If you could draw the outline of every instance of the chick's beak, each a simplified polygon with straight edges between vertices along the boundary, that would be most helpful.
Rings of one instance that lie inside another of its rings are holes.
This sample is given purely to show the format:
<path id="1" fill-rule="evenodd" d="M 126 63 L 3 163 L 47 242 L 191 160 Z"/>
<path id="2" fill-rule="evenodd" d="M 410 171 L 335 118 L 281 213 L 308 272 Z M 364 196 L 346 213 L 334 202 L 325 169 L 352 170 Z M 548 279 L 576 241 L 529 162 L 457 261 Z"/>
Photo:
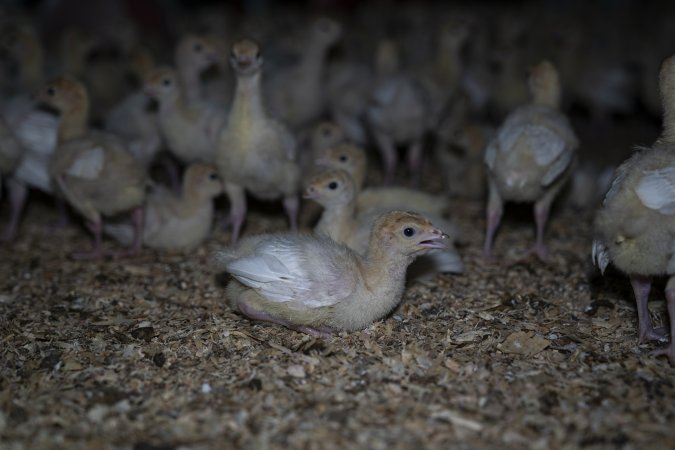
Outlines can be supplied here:
<path id="1" fill-rule="evenodd" d="M 437 228 L 433 228 L 426 236 L 423 236 L 423 240 L 418 243 L 420 247 L 436 249 L 446 249 L 447 247 L 446 243 L 449 241 L 449 236 Z"/>
<path id="2" fill-rule="evenodd" d="M 303 198 L 306 199 L 316 199 L 319 195 L 318 196 L 318 191 L 312 186 L 308 186 L 303 194 Z"/>
<path id="3" fill-rule="evenodd" d="M 327 156 L 322 156 L 317 158 L 316 158 L 314 162 L 315 164 L 316 165 L 320 167 L 326 167 L 330 166 L 331 161 L 330 160 Z"/>

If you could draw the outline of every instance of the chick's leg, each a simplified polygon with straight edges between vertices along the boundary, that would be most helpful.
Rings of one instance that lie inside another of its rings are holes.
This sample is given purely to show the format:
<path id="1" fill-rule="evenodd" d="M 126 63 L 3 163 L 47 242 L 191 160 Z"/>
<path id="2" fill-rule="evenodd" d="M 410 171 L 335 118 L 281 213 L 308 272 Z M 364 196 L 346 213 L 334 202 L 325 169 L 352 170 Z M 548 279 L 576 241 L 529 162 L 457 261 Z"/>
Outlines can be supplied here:
<path id="1" fill-rule="evenodd" d="M 230 210 L 229 223 L 232 227 L 231 243 L 236 243 L 239 237 L 243 223 L 245 219 L 247 208 L 245 192 L 244 188 L 240 186 L 227 182 L 225 184 L 225 193 L 227 194 L 230 204 Z"/>
<path id="2" fill-rule="evenodd" d="M 643 343 L 649 340 L 657 340 L 661 341 L 665 340 L 665 332 L 662 328 L 654 329 L 649 313 L 648 306 L 648 299 L 651 288 L 652 281 L 650 277 L 646 277 L 638 275 L 631 275 L 630 280 L 636 301 L 639 327 L 639 343 Z"/>
<path id="3" fill-rule="evenodd" d="M 92 250 L 88 252 L 78 252 L 73 254 L 72 258 L 76 260 L 85 260 L 100 259 L 103 257 L 102 242 L 102 234 L 103 224 L 100 215 L 96 214 L 95 218 L 89 222 L 87 222 L 87 226 L 94 236 L 94 246 Z"/>
<path id="4" fill-rule="evenodd" d="M 298 225 L 299 199 L 297 195 L 293 194 L 283 198 L 283 205 L 289 220 L 290 228 L 293 231 L 297 231 Z"/>
<path id="5" fill-rule="evenodd" d="M 495 234 L 500 223 L 503 212 L 503 202 L 495 183 L 491 180 L 489 180 L 489 195 L 486 213 L 486 235 L 484 245 L 483 255 L 485 259 L 492 259 L 492 251 Z"/>
<path id="6" fill-rule="evenodd" d="M 377 145 L 383 159 L 384 169 L 384 184 L 390 184 L 393 182 L 395 174 L 397 162 L 397 155 L 395 145 L 391 138 L 380 132 L 376 132 L 374 133 Z"/>
<path id="7" fill-rule="evenodd" d="M 10 210 L 10 217 L 8 222 L 0 236 L 0 241 L 9 241 L 15 236 L 23 209 L 27 196 L 27 187 L 17 181 L 10 178 L 7 183 L 9 192 Z"/>
<path id="8" fill-rule="evenodd" d="M 670 342 L 668 346 L 653 352 L 654 355 L 663 355 L 668 356 L 671 366 L 675 366 L 675 277 L 671 277 L 668 282 L 666 289 L 666 298 L 670 324 Z"/>

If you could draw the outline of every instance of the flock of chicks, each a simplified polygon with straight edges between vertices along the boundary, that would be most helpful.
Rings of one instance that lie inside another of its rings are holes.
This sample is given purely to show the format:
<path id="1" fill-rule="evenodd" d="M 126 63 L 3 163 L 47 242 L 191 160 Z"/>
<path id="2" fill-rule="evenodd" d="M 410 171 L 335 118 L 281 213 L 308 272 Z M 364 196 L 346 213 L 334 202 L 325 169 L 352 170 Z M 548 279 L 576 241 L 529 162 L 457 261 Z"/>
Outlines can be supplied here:
<path id="1" fill-rule="evenodd" d="M 579 142 L 562 108 L 562 77 L 554 64 L 544 60 L 529 70 L 527 103 L 515 87 L 493 87 L 492 108 L 502 112 L 497 130 L 468 118 L 485 103 L 480 76 L 468 77 L 461 52 L 473 32 L 469 21 L 452 18 L 439 33 L 438 61 L 423 70 L 411 71 L 402 67 L 399 43 L 383 38 L 376 46 L 373 66 L 346 57 L 327 68 L 328 52 L 344 35 L 339 22 L 322 17 L 313 21 L 298 61 L 265 76 L 260 45 L 248 38 L 230 45 L 229 62 L 235 79 L 229 78 L 227 48 L 218 36 L 189 34 L 180 39 L 174 53 L 175 67 L 156 65 L 150 51 L 140 45 L 127 49 L 128 68 L 141 83 L 121 99 L 105 100 L 112 90 L 86 70 L 87 55 L 96 45 L 95 38 L 72 31 L 65 35 L 64 75 L 45 81 L 43 48 L 35 30 L 27 25 L 3 24 L 0 43 L 16 64 L 16 79 L 3 102 L 0 120 L 0 173 L 9 191 L 10 217 L 1 237 L 10 242 L 16 233 L 28 189 L 37 189 L 52 195 L 62 212 L 66 203 L 84 218 L 95 239 L 92 251 L 72 255 L 80 259 L 103 258 L 102 236 L 108 235 L 126 246 L 115 255 L 136 253 L 143 247 L 186 251 L 197 247 L 210 233 L 214 219 L 213 200 L 224 192 L 228 200 L 232 244 L 216 255 L 218 265 L 232 276 L 225 293 L 233 308 L 253 319 L 271 322 L 311 334 L 326 335 L 341 330 L 358 330 L 390 313 L 400 301 L 407 277 L 422 278 L 438 273 L 461 273 L 464 265 L 453 244 L 460 238 L 455 226 L 445 217 L 446 198 L 411 188 L 390 186 L 397 172 L 398 147 L 404 146 L 411 183 L 419 182 L 428 162 L 424 152 L 430 132 L 436 140 L 436 162 L 450 173 L 458 167 L 474 195 L 487 185 L 485 258 L 492 258 L 493 243 L 506 201 L 533 203 L 537 237 L 532 252 L 544 261 L 548 256 L 544 232 L 551 205 L 574 171 Z M 652 276 L 670 275 L 666 290 L 672 337 L 675 331 L 675 58 L 670 56 L 661 66 L 659 85 L 664 112 L 663 133 L 652 147 L 638 152 L 619 167 L 596 220 L 593 258 L 603 271 L 610 262 L 630 276 L 638 306 L 639 339 L 668 340 L 666 331 L 653 328 L 646 305 Z M 247 195 L 262 200 L 281 200 L 293 232 L 241 236 L 247 212 Z M 313 233 L 297 233 L 301 194 L 324 207 Z M 380 153 L 386 186 L 365 188 L 367 147 L 372 142 Z M 505 49 L 503 75 L 520 72 L 512 49 Z M 675 344 L 658 351 L 675 363 Z M 162 172 L 170 186 L 159 185 L 149 174 Z M 106 220 L 129 212 L 132 222 Z M 446 149 L 459 146 L 466 152 L 461 158 Z M 181 186 L 178 166 L 185 166 Z M 91 128 L 92 116 L 102 127 Z M 328 115 L 333 122 L 319 122 Z"/>

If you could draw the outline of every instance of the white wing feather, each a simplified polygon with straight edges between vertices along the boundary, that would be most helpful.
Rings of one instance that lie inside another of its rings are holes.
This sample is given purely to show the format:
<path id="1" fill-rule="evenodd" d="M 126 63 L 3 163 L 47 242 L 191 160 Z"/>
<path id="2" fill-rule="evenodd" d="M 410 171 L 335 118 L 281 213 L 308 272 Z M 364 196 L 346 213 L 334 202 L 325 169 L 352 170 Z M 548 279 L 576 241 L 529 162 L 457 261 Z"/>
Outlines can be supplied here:
<path id="1" fill-rule="evenodd" d="M 105 162 L 105 152 L 102 146 L 98 146 L 84 151 L 77 156 L 68 169 L 66 173 L 67 175 L 90 180 L 93 180 L 98 178 Z"/>
<path id="2" fill-rule="evenodd" d="M 675 214 L 675 167 L 667 167 L 662 169 L 647 171 L 636 186 L 635 191 L 643 205 L 648 208 L 656 210 L 665 215 L 671 215 Z"/>
<path id="3" fill-rule="evenodd" d="M 264 241 L 260 243 L 252 255 L 233 260 L 226 264 L 226 270 L 241 283 L 254 289 L 269 301 L 298 303 L 305 307 L 315 308 L 333 305 L 342 300 L 353 291 L 353 280 L 317 280 L 315 276 L 318 272 L 317 267 L 309 267 L 312 263 L 308 259 L 306 252 L 312 250 L 298 246 L 295 240 L 279 237 L 274 239 Z M 338 278 L 336 271 L 330 271 Z"/>

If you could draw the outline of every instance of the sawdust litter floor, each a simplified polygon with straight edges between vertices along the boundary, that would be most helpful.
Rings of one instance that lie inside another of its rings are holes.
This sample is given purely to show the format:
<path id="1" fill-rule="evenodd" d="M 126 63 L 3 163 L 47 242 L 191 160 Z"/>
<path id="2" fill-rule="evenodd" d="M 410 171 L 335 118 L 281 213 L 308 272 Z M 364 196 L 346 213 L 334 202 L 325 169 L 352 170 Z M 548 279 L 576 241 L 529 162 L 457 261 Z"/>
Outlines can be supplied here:
<path id="1" fill-rule="evenodd" d="M 467 273 L 458 276 L 442 275 L 427 283 L 411 284 L 394 315 L 361 331 L 319 340 L 281 327 L 253 323 L 230 310 L 223 300 L 223 281 L 210 264 L 211 253 L 227 242 L 228 235 L 221 231 L 195 252 L 187 256 L 146 251 L 138 258 L 91 263 L 72 261 L 66 256 L 76 248 L 90 245 L 86 233 L 75 225 L 46 234 L 42 218 L 53 213 L 45 206 L 31 206 L 17 242 L 0 247 L 0 448 L 33 448 L 194 449 L 219 448 L 584 448 L 675 448 L 675 371 L 665 359 L 648 355 L 660 344 L 637 345 L 635 306 L 628 281 L 615 271 L 602 278 L 590 264 L 590 213 L 558 209 L 546 236 L 554 255 L 549 264 L 519 255 L 533 240 L 531 223 L 507 216 L 496 241 L 497 263 L 485 263 L 480 256 L 483 220 L 481 204 L 456 201 L 451 208 L 468 241 L 461 247 Z M 251 218 L 248 232 L 284 228 L 284 220 L 259 213 Z M 655 322 L 668 323 L 661 282 L 653 292 L 651 306 Z"/>

